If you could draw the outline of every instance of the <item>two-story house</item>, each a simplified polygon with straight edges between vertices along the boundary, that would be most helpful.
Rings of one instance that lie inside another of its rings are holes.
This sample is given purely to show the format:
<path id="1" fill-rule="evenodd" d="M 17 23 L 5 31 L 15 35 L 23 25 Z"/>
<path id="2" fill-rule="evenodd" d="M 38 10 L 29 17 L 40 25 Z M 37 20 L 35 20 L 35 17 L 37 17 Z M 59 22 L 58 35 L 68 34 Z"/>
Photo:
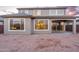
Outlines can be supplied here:
<path id="1" fill-rule="evenodd" d="M 78 30 L 79 25 L 78 24 L 79 20 L 78 16 L 70 16 L 73 14 L 71 11 L 70 15 L 67 15 L 66 12 L 66 8 L 68 7 L 38 7 L 36 8 L 16 8 L 18 9 L 18 13 L 16 14 L 12 14 L 3 16 L 4 18 L 4 34 L 26 34 L 41 33 L 57 33 L 70 32 L 76 34 Z"/>

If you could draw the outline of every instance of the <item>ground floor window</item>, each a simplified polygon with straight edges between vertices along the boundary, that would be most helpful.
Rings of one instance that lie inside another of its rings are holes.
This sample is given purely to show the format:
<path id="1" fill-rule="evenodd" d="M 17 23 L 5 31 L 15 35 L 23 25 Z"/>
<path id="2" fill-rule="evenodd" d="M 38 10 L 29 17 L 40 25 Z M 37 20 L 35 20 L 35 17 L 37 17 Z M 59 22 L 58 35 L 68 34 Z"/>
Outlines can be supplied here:
<path id="1" fill-rule="evenodd" d="M 12 30 L 24 30 L 24 19 L 10 19 L 9 24 L 9 29 Z"/>
<path id="2" fill-rule="evenodd" d="M 34 20 L 35 22 L 34 21 L 35 25 L 34 23 L 35 29 L 36 30 L 48 30 L 48 20 L 41 19 L 38 19 Z"/>
<path id="3" fill-rule="evenodd" d="M 73 30 L 73 21 L 72 20 L 68 20 L 68 22 L 66 22 L 65 29 L 67 32 L 72 32 Z"/>

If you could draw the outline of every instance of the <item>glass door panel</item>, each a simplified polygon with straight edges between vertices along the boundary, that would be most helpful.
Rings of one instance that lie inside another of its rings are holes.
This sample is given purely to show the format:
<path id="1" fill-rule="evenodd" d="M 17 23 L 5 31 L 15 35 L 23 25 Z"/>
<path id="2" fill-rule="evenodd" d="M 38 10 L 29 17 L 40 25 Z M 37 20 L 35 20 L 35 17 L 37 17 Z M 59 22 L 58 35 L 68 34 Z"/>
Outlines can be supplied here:
<path id="1" fill-rule="evenodd" d="M 64 28 L 64 22 L 60 22 L 54 21 L 56 22 L 52 22 L 52 31 L 55 32 L 62 32 Z"/>

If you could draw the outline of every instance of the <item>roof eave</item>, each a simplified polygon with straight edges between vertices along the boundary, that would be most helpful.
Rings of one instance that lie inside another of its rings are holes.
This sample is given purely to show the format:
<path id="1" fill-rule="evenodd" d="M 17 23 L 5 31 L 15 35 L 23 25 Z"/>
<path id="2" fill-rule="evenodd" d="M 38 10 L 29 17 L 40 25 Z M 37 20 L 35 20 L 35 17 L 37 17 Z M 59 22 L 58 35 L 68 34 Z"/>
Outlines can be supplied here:
<path id="1" fill-rule="evenodd" d="M 33 18 L 34 20 L 36 17 L 37 19 L 75 19 L 76 18 L 76 16 L 4 16 L 4 18 Z M 78 17 L 78 16 L 77 16 Z"/>
<path id="2" fill-rule="evenodd" d="M 59 6 L 55 7 L 37 7 L 25 8 L 16 8 L 19 10 L 23 10 L 30 9 L 28 10 L 37 9 L 66 9 L 68 7 L 64 6 Z"/>

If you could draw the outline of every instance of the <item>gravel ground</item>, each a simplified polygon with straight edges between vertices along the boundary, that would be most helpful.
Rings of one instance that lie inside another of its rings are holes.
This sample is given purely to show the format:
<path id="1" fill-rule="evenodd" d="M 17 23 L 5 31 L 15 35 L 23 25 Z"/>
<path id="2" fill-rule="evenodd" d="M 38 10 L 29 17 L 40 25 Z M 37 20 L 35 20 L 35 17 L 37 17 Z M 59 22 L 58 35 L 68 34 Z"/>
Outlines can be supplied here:
<path id="1" fill-rule="evenodd" d="M 56 33 L 52 34 L 40 34 L 26 35 L 6 35 L 0 34 L 0 52 L 79 52 L 79 34 L 75 34 L 74 36 L 74 34 L 66 33 L 62 33 L 56 34 L 58 33 L 54 34 Z"/>

